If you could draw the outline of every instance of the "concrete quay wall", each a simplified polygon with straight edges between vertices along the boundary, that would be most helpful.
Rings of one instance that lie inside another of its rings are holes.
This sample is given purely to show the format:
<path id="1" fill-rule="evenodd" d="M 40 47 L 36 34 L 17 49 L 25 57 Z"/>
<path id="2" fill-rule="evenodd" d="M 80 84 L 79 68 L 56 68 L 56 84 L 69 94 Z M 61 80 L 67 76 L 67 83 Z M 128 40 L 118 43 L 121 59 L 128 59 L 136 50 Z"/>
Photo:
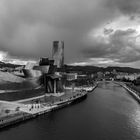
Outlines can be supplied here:
<path id="1" fill-rule="evenodd" d="M 120 82 L 122 83 L 118 82 L 114 82 L 117 84 L 121 86 L 127 90 L 127 92 L 128 90 L 130 94 L 140 103 L 140 93 L 131 88 L 124 83 Z"/>
<path id="2" fill-rule="evenodd" d="M 22 112 L 21 115 L 19 115 L 12 117 L 8 119 L 4 119 L 1 121 L 0 122 L 0 128 L 1 128 L 13 125 L 24 121 L 27 120 L 34 118 L 42 114 L 47 113 L 52 111 L 66 106 L 76 101 L 80 100 L 85 97 L 87 96 L 87 92 L 83 92 L 76 95 L 77 96 L 71 97 L 71 98 L 64 101 L 58 102 L 48 107 L 43 108 L 45 109 L 40 109 L 30 113 L 26 113 Z"/>

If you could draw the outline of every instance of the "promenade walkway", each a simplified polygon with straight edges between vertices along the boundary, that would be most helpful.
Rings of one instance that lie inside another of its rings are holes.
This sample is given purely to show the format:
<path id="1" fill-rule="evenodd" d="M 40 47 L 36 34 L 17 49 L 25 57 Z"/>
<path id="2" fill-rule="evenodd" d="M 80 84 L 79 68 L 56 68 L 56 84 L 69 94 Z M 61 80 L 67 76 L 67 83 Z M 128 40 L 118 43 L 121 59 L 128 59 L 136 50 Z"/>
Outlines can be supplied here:
<path id="1" fill-rule="evenodd" d="M 65 94 L 64 92 L 62 93 L 57 93 L 57 95 L 53 93 L 54 94 L 48 93 L 50 94 L 46 94 L 39 96 L 26 99 L 25 99 L 14 101 L 12 102 L 21 103 L 33 100 L 39 99 L 47 96 L 48 97 L 54 95 L 52 96 L 59 97 Z"/>
<path id="2" fill-rule="evenodd" d="M 1 125 L 3 124 L 12 122 L 17 121 L 21 119 L 22 120 L 23 118 L 23 120 L 29 117 L 29 118 L 34 117 L 38 115 L 43 114 L 52 110 L 56 109 L 65 105 L 69 104 L 75 100 L 87 94 L 87 92 L 86 90 L 82 90 L 76 89 L 73 93 L 71 90 L 67 90 L 63 93 L 51 94 L 47 94 L 35 97 L 22 100 L 15 101 L 9 102 L 11 101 L 0 101 L 1 109 L 0 123 Z M 96 87 L 92 87 L 93 90 Z M 88 88 L 88 90 L 91 90 L 91 88 Z"/>

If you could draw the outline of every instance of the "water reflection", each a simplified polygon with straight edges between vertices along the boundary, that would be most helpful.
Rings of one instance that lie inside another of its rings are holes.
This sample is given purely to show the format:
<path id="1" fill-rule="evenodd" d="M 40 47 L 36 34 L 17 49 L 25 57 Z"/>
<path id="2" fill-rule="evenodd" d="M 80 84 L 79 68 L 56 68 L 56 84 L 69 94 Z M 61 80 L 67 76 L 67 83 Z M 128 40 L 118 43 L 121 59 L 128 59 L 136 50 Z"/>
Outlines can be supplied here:
<path id="1" fill-rule="evenodd" d="M 130 121 L 131 125 L 135 130 L 136 134 L 140 134 L 140 108 L 136 108 L 138 109 L 134 109 L 130 118 Z"/>

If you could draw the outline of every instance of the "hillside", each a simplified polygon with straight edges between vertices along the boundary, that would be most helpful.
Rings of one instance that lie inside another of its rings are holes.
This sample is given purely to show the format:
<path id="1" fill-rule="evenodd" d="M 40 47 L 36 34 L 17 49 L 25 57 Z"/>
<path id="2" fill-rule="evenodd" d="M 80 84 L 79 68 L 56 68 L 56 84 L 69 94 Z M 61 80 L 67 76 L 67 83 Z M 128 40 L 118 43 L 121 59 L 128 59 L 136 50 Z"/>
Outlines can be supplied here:
<path id="1" fill-rule="evenodd" d="M 140 73 L 140 69 L 128 67 L 119 67 L 111 66 L 104 68 L 105 67 L 90 66 L 76 66 L 68 65 L 64 65 L 64 67 L 60 69 L 57 70 L 60 71 L 72 72 L 87 73 L 96 73 L 100 71 L 103 72 L 108 71 L 110 72 L 114 70 L 114 68 L 117 72 L 132 73 Z M 17 65 L 9 63 L 5 63 L 0 61 L 0 68 L 13 68 L 20 67 L 23 65 Z"/>
<path id="2" fill-rule="evenodd" d="M 1 61 L 0 62 L 0 68 L 8 67 L 9 68 L 14 68 L 22 66 L 23 65 L 18 65 L 9 63 L 5 63 Z"/>
<path id="3" fill-rule="evenodd" d="M 75 66 L 65 65 L 63 69 L 67 72 L 74 72 L 89 73 L 96 73 L 100 71 L 102 72 L 109 71 L 110 72 L 114 70 L 114 68 L 117 72 L 132 73 L 140 73 L 140 69 L 133 68 L 129 67 L 110 67 L 112 66 L 108 67 L 104 68 L 105 67 L 90 66 Z"/>

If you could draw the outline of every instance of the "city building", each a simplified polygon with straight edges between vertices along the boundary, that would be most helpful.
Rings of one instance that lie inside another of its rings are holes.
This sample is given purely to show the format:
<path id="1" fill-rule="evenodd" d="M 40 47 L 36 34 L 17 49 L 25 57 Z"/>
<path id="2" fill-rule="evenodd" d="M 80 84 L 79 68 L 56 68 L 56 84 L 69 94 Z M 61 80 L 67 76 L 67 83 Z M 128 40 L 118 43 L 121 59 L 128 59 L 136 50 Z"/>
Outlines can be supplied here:
<path id="1" fill-rule="evenodd" d="M 54 41 L 53 44 L 52 54 L 52 58 L 54 61 L 54 65 L 58 66 L 57 67 L 57 68 L 61 68 L 64 64 L 64 42 L 62 41 Z"/>
<path id="2" fill-rule="evenodd" d="M 45 89 L 46 91 L 44 92 L 49 93 L 58 93 L 63 92 L 63 88 L 61 76 L 54 74 L 44 74 L 44 81 Z"/>
<path id="3" fill-rule="evenodd" d="M 66 73 L 66 77 L 68 81 L 76 80 L 78 75 L 76 74 L 78 73 Z"/>
<path id="4" fill-rule="evenodd" d="M 132 80 L 130 81 L 136 80 L 139 76 L 140 78 L 140 74 L 136 73 L 131 74 L 125 73 L 120 73 L 115 77 L 118 79 L 123 80 L 121 79 Z"/>
<path id="5" fill-rule="evenodd" d="M 63 91 L 62 80 L 61 74 L 60 76 L 58 72 L 57 74 L 57 69 L 55 64 L 54 66 L 54 60 L 50 60 L 47 58 L 40 58 L 39 62 L 37 63 L 28 63 L 23 70 L 24 73 L 26 77 L 31 78 L 33 79 L 31 80 L 36 80 L 38 78 L 39 82 L 40 80 L 41 85 L 44 85 L 45 89 L 45 93 L 58 93 Z"/>
<path id="6" fill-rule="evenodd" d="M 100 80 L 104 78 L 104 76 L 103 72 L 97 72 L 97 78 Z"/>
<path id="7" fill-rule="evenodd" d="M 29 78 L 36 77 L 40 77 L 42 74 L 40 70 L 36 69 L 34 69 L 35 65 L 37 68 L 38 64 L 36 63 L 28 62 L 24 68 L 23 67 L 23 72 L 25 76 L 25 77 Z"/>

